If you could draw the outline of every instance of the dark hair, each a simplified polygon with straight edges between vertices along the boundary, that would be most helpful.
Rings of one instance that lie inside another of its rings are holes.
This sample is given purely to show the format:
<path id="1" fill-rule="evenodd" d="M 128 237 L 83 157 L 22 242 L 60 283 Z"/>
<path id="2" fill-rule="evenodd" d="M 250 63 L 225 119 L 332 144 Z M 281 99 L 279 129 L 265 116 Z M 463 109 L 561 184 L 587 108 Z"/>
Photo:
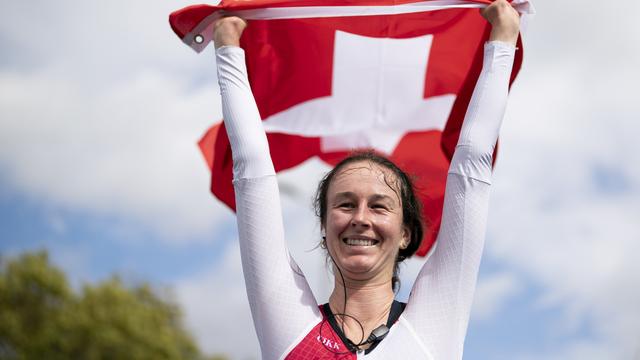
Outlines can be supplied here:
<path id="1" fill-rule="evenodd" d="M 350 164 L 358 162 L 368 162 L 378 165 L 391 171 L 395 177 L 395 185 L 385 177 L 385 181 L 399 196 L 402 208 L 402 215 L 403 225 L 409 229 L 410 233 L 410 241 L 407 247 L 399 250 L 395 263 L 392 281 L 392 286 L 395 291 L 399 283 L 399 279 L 397 275 L 399 263 L 412 256 L 418 249 L 422 241 L 424 229 L 423 228 L 422 205 L 415 193 L 415 189 L 411 177 L 389 159 L 371 150 L 357 151 L 345 158 L 323 177 L 318 186 L 314 200 L 314 206 L 316 214 L 319 218 L 321 226 L 325 226 L 327 215 L 327 195 L 329 187 L 331 183 L 340 170 Z"/>

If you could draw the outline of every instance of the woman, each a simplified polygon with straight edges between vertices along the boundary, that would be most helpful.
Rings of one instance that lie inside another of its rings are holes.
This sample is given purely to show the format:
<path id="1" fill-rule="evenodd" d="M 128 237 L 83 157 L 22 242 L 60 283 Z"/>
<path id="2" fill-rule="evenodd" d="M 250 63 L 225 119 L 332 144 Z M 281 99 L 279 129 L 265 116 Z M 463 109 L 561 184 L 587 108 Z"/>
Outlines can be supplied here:
<path id="1" fill-rule="evenodd" d="M 519 29 L 519 16 L 506 0 L 497 0 L 481 12 L 492 25 L 490 40 L 486 45 L 483 68 L 468 110 L 448 175 L 441 228 L 435 250 L 416 279 L 406 307 L 394 301 L 393 283 L 397 263 L 415 252 L 422 236 L 418 204 L 407 176 L 385 159 L 368 153 L 360 154 L 341 163 L 327 176 L 319 188 L 317 204 L 324 236 L 322 246 L 326 248 L 334 264 L 335 286 L 328 303 L 319 307 L 302 273 L 286 249 L 277 183 L 260 117 L 247 80 L 243 51 L 238 44 L 246 22 L 236 17 L 223 18 L 215 24 L 214 36 L 225 123 L 232 149 L 238 225 L 244 275 L 253 318 L 264 359 L 461 359 L 462 352 L 484 239 L 493 151 L 506 104 L 508 85 Z"/>

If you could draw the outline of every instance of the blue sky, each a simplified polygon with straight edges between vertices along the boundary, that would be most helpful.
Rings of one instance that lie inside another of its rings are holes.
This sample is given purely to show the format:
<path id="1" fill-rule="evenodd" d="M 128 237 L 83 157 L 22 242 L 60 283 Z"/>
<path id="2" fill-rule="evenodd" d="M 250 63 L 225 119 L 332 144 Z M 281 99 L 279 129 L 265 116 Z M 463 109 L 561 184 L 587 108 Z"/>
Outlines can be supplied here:
<path id="1" fill-rule="evenodd" d="M 226 247 L 231 244 L 227 241 L 207 241 L 208 239 L 186 246 L 166 244 L 160 246 L 158 236 L 144 227 L 129 223 L 114 216 L 106 217 L 93 216 L 40 204 L 15 193 L 3 197 L 0 206 L 0 226 L 3 230 L 2 252 L 12 254 L 35 249 L 48 249 L 52 258 L 65 261 L 61 265 L 75 272 L 76 281 L 96 281 L 104 279 L 116 272 L 142 280 L 146 280 L 161 284 L 170 283 L 196 272 L 206 265 L 218 261 Z M 226 228 L 221 225 L 216 233 L 228 237 L 235 232 L 235 227 L 230 222 Z"/>
<path id="2" fill-rule="evenodd" d="M 0 251 L 4 256 L 45 247 L 55 263 L 67 271 L 75 285 L 103 279 L 116 272 L 133 281 L 148 280 L 161 287 L 171 287 L 185 312 L 187 324 L 205 351 L 227 353 L 235 359 L 256 358 L 256 344 L 244 291 L 233 215 L 209 195 L 207 170 L 195 144 L 205 129 L 221 115 L 211 50 L 197 56 L 174 36 L 166 22 L 169 12 L 191 3 L 186 1 L 83 3 L 68 1 L 32 4 L 3 0 L 0 16 L 0 223 Z M 640 359 L 640 265 L 635 254 L 640 253 L 640 152 L 638 146 L 640 104 L 635 87 L 640 81 L 640 31 L 635 20 L 640 4 L 628 2 L 623 9 L 577 0 L 535 2 L 538 14 L 529 27 L 523 71 L 513 89 L 501 137 L 501 154 L 496 168 L 486 249 L 465 350 L 465 359 Z M 310 250 L 320 236 L 310 208 L 313 185 L 326 168 L 314 160 L 279 179 L 293 192 L 282 199 L 290 245 L 321 300 L 330 290 L 321 252 Z M 417 260 L 406 267 L 405 292 L 420 264 Z"/>

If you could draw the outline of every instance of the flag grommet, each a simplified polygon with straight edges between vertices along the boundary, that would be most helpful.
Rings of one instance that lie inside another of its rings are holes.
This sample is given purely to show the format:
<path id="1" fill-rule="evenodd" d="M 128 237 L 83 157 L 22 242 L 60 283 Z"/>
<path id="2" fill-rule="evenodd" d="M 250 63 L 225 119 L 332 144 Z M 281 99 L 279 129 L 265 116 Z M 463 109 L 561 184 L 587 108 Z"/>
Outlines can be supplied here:
<path id="1" fill-rule="evenodd" d="M 204 37 L 201 35 L 199 34 L 194 37 L 194 41 L 198 44 L 202 44 L 204 40 Z"/>

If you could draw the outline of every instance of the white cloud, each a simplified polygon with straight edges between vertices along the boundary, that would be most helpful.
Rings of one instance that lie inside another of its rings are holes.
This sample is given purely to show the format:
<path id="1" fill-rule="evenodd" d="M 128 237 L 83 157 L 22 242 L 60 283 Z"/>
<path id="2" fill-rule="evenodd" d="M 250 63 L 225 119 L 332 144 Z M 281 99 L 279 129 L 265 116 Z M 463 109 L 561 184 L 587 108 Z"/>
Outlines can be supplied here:
<path id="1" fill-rule="evenodd" d="M 185 310 L 186 324 L 193 332 L 202 350 L 210 354 L 220 353 L 232 356 L 233 359 L 258 359 L 259 347 L 253 326 L 242 273 L 240 256 L 238 246 L 234 245 L 229 247 L 222 262 L 215 265 L 196 276 L 179 283 L 176 288 L 178 299 Z"/>
<path id="2" fill-rule="evenodd" d="M 208 195 L 209 176 L 195 143 L 212 117 L 211 112 L 217 97 L 213 85 L 187 94 L 185 83 L 154 72 L 143 73 L 129 80 L 115 85 L 111 91 L 93 90 L 91 94 L 67 81 L 50 77 L 46 74 L 25 75 L 0 74 L 0 104 L 3 130 L 0 136 L 0 165 L 6 169 L 7 179 L 13 186 L 37 198 L 72 209 L 105 215 L 130 217 L 172 238 L 188 238 L 211 229 L 216 215 L 227 212 Z"/>
<path id="3" fill-rule="evenodd" d="M 521 281 L 513 273 L 499 273 L 484 277 L 480 277 L 475 294 L 473 307 L 471 313 L 474 320 L 488 320 L 501 309 L 510 298 L 518 294 L 522 289 Z"/>
<path id="4" fill-rule="evenodd" d="M 321 238 L 320 227 L 312 206 L 314 193 L 321 178 L 330 168 L 318 159 L 310 159 L 301 165 L 280 174 L 279 179 L 279 184 L 282 191 L 283 216 L 288 246 L 292 255 L 305 274 L 306 278 L 313 290 L 317 301 L 321 303 L 326 302 L 333 287 L 333 276 L 329 271 L 330 266 L 326 266 L 324 250 L 318 248 Z"/>
<path id="5" fill-rule="evenodd" d="M 203 61 L 198 62 L 196 55 L 173 34 L 168 22 L 169 12 L 193 3 L 186 0 L 176 0 L 159 3 L 148 1 L 129 2 L 122 0 L 116 0 L 103 4 L 62 0 L 54 3 L 41 3 L 9 2 L 3 5 L 2 20 L 0 24 L 1 39 L 11 51 L 3 52 L 3 63 L 24 70 L 34 70 L 46 64 L 61 74 L 69 76 L 71 81 L 83 81 L 90 83 L 97 79 L 102 80 L 98 86 L 105 86 L 115 78 L 124 78 L 145 68 L 161 68 L 165 71 L 182 71 L 199 67 L 203 75 L 207 63 Z"/>
<path id="6" fill-rule="evenodd" d="M 544 9 L 538 6 L 540 14 L 536 20 L 539 25 L 531 33 L 540 32 L 537 43 L 534 37 L 528 49 L 529 59 L 514 90 L 501 139 L 501 149 L 494 184 L 487 253 L 495 260 L 532 280 L 542 289 L 540 297 L 532 299 L 539 308 L 560 308 L 563 314 L 562 329 L 550 329 L 550 333 L 575 334 L 585 331 L 594 337 L 568 341 L 549 353 L 536 355 L 546 358 L 578 359 L 629 358 L 636 353 L 640 344 L 640 287 L 640 265 L 635 256 L 640 250 L 640 230 L 636 218 L 640 208 L 640 172 L 637 165 L 640 161 L 636 137 L 640 130 L 637 120 L 640 107 L 635 95 L 640 75 L 633 69 L 640 53 L 637 46 L 625 46 L 640 33 L 630 27 L 629 17 L 621 17 L 616 28 L 595 20 L 594 27 L 574 22 L 581 14 L 574 14 L 570 23 L 566 17 L 568 12 L 557 9 Z M 608 19 L 612 13 L 598 5 L 574 2 L 566 6 L 582 6 L 590 11 L 581 18 L 590 21 L 597 12 L 599 20 Z M 556 40 L 569 37 L 573 43 L 560 45 Z M 558 31 L 563 20 L 566 31 Z M 619 34 L 627 34 L 623 45 Z"/>
<path id="7" fill-rule="evenodd" d="M 115 3 L 103 6 L 86 3 L 64 2 L 42 5 L 35 13 L 27 3 L 11 3 L 3 12 L 5 16 L 0 27 L 11 56 L 0 68 L 0 164 L 8 184 L 33 198 L 74 211 L 112 217 L 136 224 L 142 224 L 169 240 L 182 241 L 196 238 L 211 231 L 218 218 L 229 219 L 231 213 L 209 195 L 209 175 L 195 143 L 206 128 L 221 117 L 213 60 L 210 53 L 197 57 L 172 34 L 167 20 L 168 12 L 185 4 Z"/>
<path id="8" fill-rule="evenodd" d="M 512 357 L 517 360 L 534 360 L 538 359 L 553 360 L 563 360 L 572 359 L 591 360 L 614 359 L 637 359 L 637 357 L 630 357 L 629 354 L 624 354 L 618 349 L 609 344 L 594 340 L 582 341 L 571 342 L 564 345 L 560 348 L 547 353 L 540 351 L 536 353 Z"/>

